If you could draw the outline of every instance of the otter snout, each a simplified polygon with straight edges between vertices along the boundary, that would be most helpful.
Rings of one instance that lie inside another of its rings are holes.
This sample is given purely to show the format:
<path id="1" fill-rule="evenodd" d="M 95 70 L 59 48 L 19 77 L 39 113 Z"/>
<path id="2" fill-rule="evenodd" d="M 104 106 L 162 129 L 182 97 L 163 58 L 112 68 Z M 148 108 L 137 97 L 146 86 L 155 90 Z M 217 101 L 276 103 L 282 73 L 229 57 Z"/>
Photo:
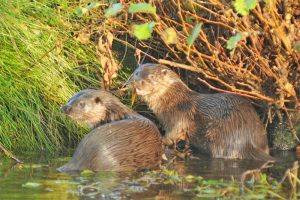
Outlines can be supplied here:
<path id="1" fill-rule="evenodd" d="M 129 84 L 131 84 L 135 82 L 136 82 L 136 81 L 141 79 L 140 76 L 140 70 L 138 67 L 133 73 L 130 79 L 129 80 Z"/>
<path id="2" fill-rule="evenodd" d="M 70 107 L 72 106 L 66 105 L 65 105 L 61 107 L 61 109 L 65 114 L 69 114 L 72 108 Z"/>

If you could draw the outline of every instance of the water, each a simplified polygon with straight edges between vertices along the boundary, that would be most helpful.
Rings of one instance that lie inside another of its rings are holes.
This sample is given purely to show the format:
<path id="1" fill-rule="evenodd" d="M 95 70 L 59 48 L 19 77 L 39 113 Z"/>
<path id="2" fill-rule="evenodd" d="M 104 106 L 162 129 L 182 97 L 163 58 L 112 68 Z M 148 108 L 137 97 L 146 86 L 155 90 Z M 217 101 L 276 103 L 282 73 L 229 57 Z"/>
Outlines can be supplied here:
<path id="1" fill-rule="evenodd" d="M 25 162 L 21 165 L 15 165 L 12 161 L 7 158 L 0 159 L 0 199 L 109 199 L 143 199 L 147 198 L 154 199 L 190 199 L 196 197 L 214 197 L 229 198 L 228 194 L 233 196 L 237 195 L 237 198 L 249 197 L 258 198 L 266 198 L 269 194 L 266 188 L 272 191 L 274 189 L 272 185 L 264 185 L 265 183 L 258 185 L 251 183 L 247 179 L 246 190 L 244 184 L 240 184 L 241 176 L 248 170 L 254 170 L 264 165 L 264 163 L 249 161 L 243 161 L 203 158 L 186 161 L 179 161 L 168 166 L 169 170 L 165 171 L 130 173 L 100 172 L 94 173 L 87 171 L 80 174 L 62 174 L 55 169 L 67 161 L 65 157 L 54 155 L 32 153 L 17 156 Z M 268 175 L 268 182 L 279 181 L 284 174 L 287 168 L 291 167 L 294 161 L 298 159 L 296 153 L 286 151 L 284 152 L 274 152 L 275 157 L 280 158 L 281 161 L 262 171 Z M 286 198 L 291 198 L 291 192 L 287 184 L 282 188 L 277 193 Z M 297 198 L 298 192 L 293 190 L 293 198 Z"/>

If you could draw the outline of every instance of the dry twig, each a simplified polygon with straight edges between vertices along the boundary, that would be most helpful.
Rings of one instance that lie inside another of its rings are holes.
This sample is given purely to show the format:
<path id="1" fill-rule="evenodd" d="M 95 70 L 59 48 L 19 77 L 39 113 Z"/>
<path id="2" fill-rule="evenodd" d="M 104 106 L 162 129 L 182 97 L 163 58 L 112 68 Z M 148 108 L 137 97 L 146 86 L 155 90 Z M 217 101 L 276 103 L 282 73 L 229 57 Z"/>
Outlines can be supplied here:
<path id="1" fill-rule="evenodd" d="M 18 163 L 24 163 L 22 161 L 18 159 L 14 156 L 13 157 L 12 153 L 5 149 L 2 145 L 1 143 L 0 146 L 1 151 L 3 151 L 3 152 L 7 157 L 12 159 Z"/>

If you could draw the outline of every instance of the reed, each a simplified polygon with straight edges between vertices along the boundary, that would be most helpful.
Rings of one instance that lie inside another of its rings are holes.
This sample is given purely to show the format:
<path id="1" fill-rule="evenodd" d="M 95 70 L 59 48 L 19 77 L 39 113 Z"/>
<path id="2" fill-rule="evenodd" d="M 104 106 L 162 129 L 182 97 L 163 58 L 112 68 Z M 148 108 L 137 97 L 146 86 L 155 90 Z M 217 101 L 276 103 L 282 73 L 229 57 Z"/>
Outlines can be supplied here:
<path id="1" fill-rule="evenodd" d="M 66 0 L 35 1 L 25 0 L 0 0 L 0 106 L 0 143 L 6 148 L 10 150 L 54 150 L 77 141 L 83 134 L 85 130 L 63 116 L 59 108 L 75 92 L 81 88 L 90 87 L 99 87 L 99 78 L 102 72 L 95 49 L 92 45 L 83 45 L 74 39 L 72 34 L 82 27 L 77 21 L 73 13 L 77 5 Z"/>

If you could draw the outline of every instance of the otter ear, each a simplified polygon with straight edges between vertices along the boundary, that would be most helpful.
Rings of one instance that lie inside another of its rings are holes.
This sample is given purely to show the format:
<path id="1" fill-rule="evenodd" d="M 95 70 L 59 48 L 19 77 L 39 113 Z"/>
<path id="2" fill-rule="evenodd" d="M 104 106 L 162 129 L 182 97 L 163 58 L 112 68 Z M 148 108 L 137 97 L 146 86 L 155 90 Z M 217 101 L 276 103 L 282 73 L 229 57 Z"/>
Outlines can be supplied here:
<path id="1" fill-rule="evenodd" d="M 95 100 L 95 103 L 98 103 L 96 104 L 101 103 L 102 105 L 102 101 L 100 97 L 97 97 L 93 100 Z"/>
<path id="2" fill-rule="evenodd" d="M 166 69 L 162 69 L 161 72 L 162 75 L 166 75 L 168 72 L 168 70 Z"/>

